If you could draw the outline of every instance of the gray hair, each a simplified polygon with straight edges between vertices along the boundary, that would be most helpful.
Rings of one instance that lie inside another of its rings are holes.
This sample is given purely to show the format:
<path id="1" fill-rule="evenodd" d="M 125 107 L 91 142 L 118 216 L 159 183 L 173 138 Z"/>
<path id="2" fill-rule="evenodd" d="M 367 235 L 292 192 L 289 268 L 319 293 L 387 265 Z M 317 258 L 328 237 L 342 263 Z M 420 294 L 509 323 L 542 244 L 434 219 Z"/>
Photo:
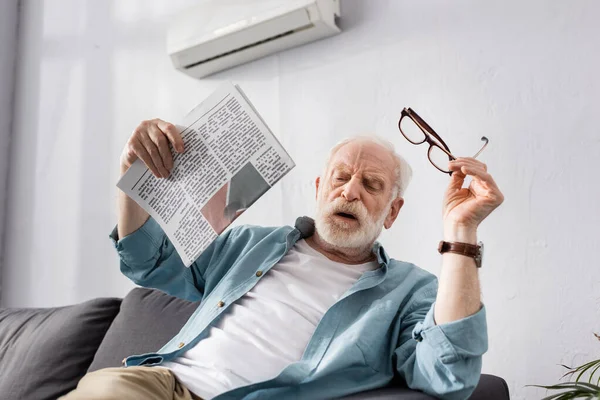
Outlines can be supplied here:
<path id="1" fill-rule="evenodd" d="M 338 150 L 345 145 L 357 141 L 375 143 L 387 149 L 395 162 L 395 180 L 392 194 L 392 198 L 403 197 L 412 177 L 412 169 L 410 165 L 403 157 L 396 153 L 394 146 L 391 142 L 376 136 L 355 136 L 343 140 L 335 145 L 330 151 L 327 158 L 323 174 L 324 178 L 328 170 L 330 161 Z"/>

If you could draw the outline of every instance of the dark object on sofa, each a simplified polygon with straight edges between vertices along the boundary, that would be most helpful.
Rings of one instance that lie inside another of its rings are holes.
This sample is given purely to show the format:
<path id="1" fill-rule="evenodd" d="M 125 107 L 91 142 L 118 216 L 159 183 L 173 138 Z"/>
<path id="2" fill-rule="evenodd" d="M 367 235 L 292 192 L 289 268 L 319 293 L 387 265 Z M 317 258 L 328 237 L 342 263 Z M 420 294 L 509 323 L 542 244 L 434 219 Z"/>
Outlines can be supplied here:
<path id="1" fill-rule="evenodd" d="M 120 366 L 123 358 L 130 355 L 155 351 L 175 335 L 198 305 L 172 297 L 155 290 L 135 288 L 123 299 L 98 299 L 72 306 L 49 309 L 0 309 L 0 400 L 9 399 L 34 400 L 55 399 L 73 389 L 84 374 L 102 368 Z M 397 385 L 348 396 L 344 399 L 379 399 L 426 400 L 434 397 Z M 509 399 L 508 387 L 503 379 L 492 375 L 482 374 L 478 387 L 470 399 L 500 400 Z"/>

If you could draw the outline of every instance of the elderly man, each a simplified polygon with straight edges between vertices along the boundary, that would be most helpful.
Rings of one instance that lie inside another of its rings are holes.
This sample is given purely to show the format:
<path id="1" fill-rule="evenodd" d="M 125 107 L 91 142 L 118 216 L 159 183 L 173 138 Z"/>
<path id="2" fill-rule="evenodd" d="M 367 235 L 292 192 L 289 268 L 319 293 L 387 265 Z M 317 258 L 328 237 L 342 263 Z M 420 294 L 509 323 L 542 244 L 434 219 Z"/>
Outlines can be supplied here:
<path id="1" fill-rule="evenodd" d="M 187 269 L 158 223 L 124 193 L 120 193 L 118 226 L 111 235 L 120 256 L 122 272 L 137 284 L 158 289 L 180 298 L 202 302 L 178 335 L 155 353 L 129 356 L 124 362 L 125 368 L 111 368 L 87 374 L 65 399 L 318 399 L 333 398 L 384 386 L 397 376 L 410 387 L 444 399 L 467 399 L 475 388 L 481 373 L 482 357 L 488 347 L 485 308 L 482 303 L 475 258 L 446 251 L 439 286 L 435 276 L 410 263 L 392 259 L 376 240 L 383 227 L 390 229 L 404 203 L 403 194 L 412 174 L 409 166 L 387 142 L 368 138 L 353 138 L 334 147 L 321 177 L 316 178 L 316 219 L 299 218 L 295 227 L 238 226 L 224 233 Z M 460 158 L 448 164 L 452 174 L 444 202 L 444 241 L 476 245 L 476 226 L 504 200 L 485 165 L 471 158 Z M 173 164 L 169 143 L 178 153 L 185 150 L 176 127 L 159 119 L 142 123 L 131 136 L 120 160 L 123 174 L 139 156 L 157 177 L 167 177 Z M 462 187 L 466 175 L 473 177 L 469 189 Z"/>

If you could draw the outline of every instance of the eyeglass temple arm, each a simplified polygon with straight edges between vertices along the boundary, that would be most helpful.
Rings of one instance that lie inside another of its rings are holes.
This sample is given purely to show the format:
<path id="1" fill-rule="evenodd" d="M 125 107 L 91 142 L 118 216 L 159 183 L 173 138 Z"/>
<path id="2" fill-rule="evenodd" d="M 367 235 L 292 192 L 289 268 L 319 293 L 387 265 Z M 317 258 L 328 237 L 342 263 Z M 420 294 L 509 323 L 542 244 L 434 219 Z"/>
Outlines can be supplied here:
<path id="1" fill-rule="evenodd" d="M 439 148 L 451 158 L 456 160 L 456 157 L 451 154 L 448 150 L 446 150 L 447 146 L 445 143 L 425 121 L 413 111 L 409 109 L 407 113 L 413 120 L 421 129 L 426 131 L 440 141 L 442 145 L 446 147 L 445 149 L 441 146 L 436 146 Z M 489 144 L 489 139 L 482 135 L 481 140 L 485 142 L 481 149 L 471 158 L 476 158 L 485 148 Z M 409 114 L 413 114 L 412 116 Z"/>
<path id="2" fill-rule="evenodd" d="M 487 137 L 483 136 L 481 138 L 482 141 L 485 141 L 485 143 L 482 147 L 473 157 L 474 158 L 476 158 L 485 148 L 488 144 L 489 143 L 489 139 Z"/>
<path id="3" fill-rule="evenodd" d="M 435 144 L 435 146 L 442 150 L 445 153 L 452 159 L 454 160 L 457 158 L 451 154 L 448 147 L 438 134 L 437 135 L 433 129 L 423 120 L 415 113 L 413 111 L 413 116 L 410 116 L 411 118 L 423 132 L 426 132 L 438 140 L 442 146 Z M 429 141 L 430 145 L 433 145 L 431 141 Z"/>
<path id="4" fill-rule="evenodd" d="M 483 136 L 480 140 L 485 141 L 484 145 L 482 147 L 472 158 L 476 158 L 485 148 L 488 144 L 489 143 L 489 139 L 487 137 Z M 443 151 L 450 157 L 453 159 L 456 159 L 456 157 L 454 156 L 449 152 L 445 149 L 440 146 L 436 146 L 439 148 Z"/>
<path id="5" fill-rule="evenodd" d="M 442 149 L 449 155 L 451 155 L 449 152 L 449 148 L 447 145 L 439 135 L 417 114 L 413 111 L 411 110 L 412 113 L 411 118 L 420 128 L 422 131 L 426 131 L 429 134 L 434 137 L 446 148 Z"/>

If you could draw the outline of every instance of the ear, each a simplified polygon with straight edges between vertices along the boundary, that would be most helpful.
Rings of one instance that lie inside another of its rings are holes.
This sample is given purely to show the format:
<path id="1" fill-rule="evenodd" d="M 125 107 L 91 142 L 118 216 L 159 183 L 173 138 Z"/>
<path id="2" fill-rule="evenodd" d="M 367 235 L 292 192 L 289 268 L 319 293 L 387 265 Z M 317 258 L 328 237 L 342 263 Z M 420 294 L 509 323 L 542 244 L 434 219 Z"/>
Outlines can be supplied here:
<path id="1" fill-rule="evenodd" d="M 318 176 L 315 181 L 316 190 L 315 193 L 315 199 L 319 198 L 318 197 L 318 193 L 320 181 L 320 177 Z"/>
<path id="2" fill-rule="evenodd" d="M 398 215 L 400 210 L 402 207 L 404 203 L 404 199 L 401 197 L 396 197 L 398 198 L 394 199 L 391 205 L 390 210 L 385 220 L 384 221 L 384 226 L 387 230 L 388 229 L 392 226 Z"/>

